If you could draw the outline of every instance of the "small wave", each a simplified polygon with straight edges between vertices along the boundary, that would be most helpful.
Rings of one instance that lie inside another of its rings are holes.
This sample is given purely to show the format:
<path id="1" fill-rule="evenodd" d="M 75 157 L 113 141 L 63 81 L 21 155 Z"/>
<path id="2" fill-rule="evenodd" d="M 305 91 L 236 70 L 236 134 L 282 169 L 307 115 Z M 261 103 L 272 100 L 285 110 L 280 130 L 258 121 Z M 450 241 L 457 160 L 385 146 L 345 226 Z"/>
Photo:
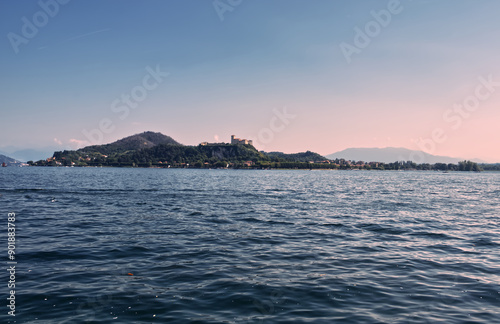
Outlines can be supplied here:
<path id="1" fill-rule="evenodd" d="M 294 223 L 290 222 L 280 221 L 270 220 L 266 222 L 269 224 L 279 224 L 290 225 L 294 225 Z"/>
<path id="2" fill-rule="evenodd" d="M 434 245 L 430 245 L 426 247 L 429 249 L 435 249 L 444 251 L 448 253 L 459 254 L 463 254 L 465 251 L 457 247 L 450 246 L 450 245 L 441 244 L 438 244 Z"/>
<path id="3" fill-rule="evenodd" d="M 426 232 L 413 232 L 415 233 L 411 233 L 408 235 L 421 237 L 439 240 L 448 240 L 457 239 L 454 237 L 444 233 Z"/>
<path id="4" fill-rule="evenodd" d="M 41 188 L 18 188 L 14 189 L 0 189 L 0 193 L 18 193 L 35 192 L 33 193 L 40 192 L 45 192 L 52 191 L 54 190 L 50 190 Z"/>
<path id="5" fill-rule="evenodd" d="M 358 227 L 361 227 L 362 229 L 377 233 L 381 233 L 395 235 L 400 235 L 406 233 L 407 231 L 401 228 L 389 226 L 384 226 L 379 224 L 367 223 L 366 224 L 362 224 Z"/>
<path id="6" fill-rule="evenodd" d="M 204 215 L 204 213 L 197 211 L 193 212 L 191 212 L 191 213 L 187 215 L 189 216 L 200 216 Z"/>
<path id="7" fill-rule="evenodd" d="M 252 217 L 247 217 L 240 220 L 242 221 L 254 223 L 259 223 L 263 222 L 262 220 Z"/>
<path id="8" fill-rule="evenodd" d="M 341 228 L 346 227 L 346 225 L 338 223 L 325 223 L 327 224 L 322 224 L 319 226 L 328 227 Z"/>
<path id="9" fill-rule="evenodd" d="M 500 246 L 500 244 L 495 242 L 488 238 L 480 238 L 478 239 L 470 240 L 469 242 L 471 243 L 475 246 L 484 247 L 496 247 Z"/>
<path id="10" fill-rule="evenodd" d="M 220 224 L 230 224 L 233 222 L 227 219 L 216 217 L 212 217 L 208 219 L 208 221 L 213 223 Z"/>

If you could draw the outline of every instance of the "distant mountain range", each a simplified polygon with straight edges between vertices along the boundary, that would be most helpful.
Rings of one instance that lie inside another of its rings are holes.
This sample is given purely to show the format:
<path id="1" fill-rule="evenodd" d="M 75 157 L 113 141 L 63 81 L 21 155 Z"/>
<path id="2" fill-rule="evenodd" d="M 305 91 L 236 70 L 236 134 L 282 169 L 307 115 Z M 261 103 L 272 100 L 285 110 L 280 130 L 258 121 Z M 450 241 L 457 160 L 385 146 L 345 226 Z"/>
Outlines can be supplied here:
<path id="1" fill-rule="evenodd" d="M 7 156 L 0 154 L 0 164 L 2 164 L 4 163 L 8 165 L 16 165 L 21 163 L 21 162 Z"/>
<path id="2" fill-rule="evenodd" d="M 451 163 L 455 164 L 465 159 L 461 158 L 456 158 L 444 156 L 439 156 L 426 153 L 422 151 L 415 151 L 403 148 L 386 147 L 388 148 L 350 148 L 325 156 L 329 159 L 341 159 L 370 162 L 378 162 L 389 163 L 397 161 L 405 161 L 412 160 L 418 163 L 427 163 L 431 164 L 440 163 Z M 484 163 L 484 161 L 476 159 L 472 161 L 480 163 Z"/>
<path id="3" fill-rule="evenodd" d="M 31 149 L 22 149 L 22 150 L 14 148 L 9 148 L 7 149 L 3 149 L 3 151 L 0 151 L 0 154 L 16 159 L 16 160 L 24 162 L 32 160 L 34 161 L 37 160 L 44 159 L 51 155 L 56 149 L 56 148 Z"/>

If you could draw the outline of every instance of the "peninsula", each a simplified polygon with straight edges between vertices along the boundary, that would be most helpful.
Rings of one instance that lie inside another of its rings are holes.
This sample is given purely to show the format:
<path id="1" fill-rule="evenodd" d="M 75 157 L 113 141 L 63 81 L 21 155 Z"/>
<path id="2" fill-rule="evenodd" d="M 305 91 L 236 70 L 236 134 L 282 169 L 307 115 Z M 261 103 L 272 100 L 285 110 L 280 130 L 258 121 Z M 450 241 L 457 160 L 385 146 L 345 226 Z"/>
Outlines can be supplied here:
<path id="1" fill-rule="evenodd" d="M 462 171 L 482 171 L 476 163 L 469 161 L 463 161 L 456 164 L 437 163 L 433 164 L 417 164 L 411 161 L 398 161 L 391 163 L 354 161 L 336 158 L 331 160 L 319 154 L 310 151 L 292 154 L 287 154 L 280 152 L 270 152 L 258 151 L 252 144 L 252 140 L 236 138 L 233 134 L 230 143 L 213 143 L 203 142 L 196 146 L 183 145 L 168 136 L 153 132 L 146 132 L 139 134 L 133 135 L 109 144 L 88 146 L 74 151 L 59 151 L 54 153 L 52 157 L 38 161 L 27 161 L 30 166 L 52 166 L 87 167 L 107 166 L 112 167 L 148 167 L 171 168 L 224 168 L 247 169 L 332 169 L 419 170 Z"/>

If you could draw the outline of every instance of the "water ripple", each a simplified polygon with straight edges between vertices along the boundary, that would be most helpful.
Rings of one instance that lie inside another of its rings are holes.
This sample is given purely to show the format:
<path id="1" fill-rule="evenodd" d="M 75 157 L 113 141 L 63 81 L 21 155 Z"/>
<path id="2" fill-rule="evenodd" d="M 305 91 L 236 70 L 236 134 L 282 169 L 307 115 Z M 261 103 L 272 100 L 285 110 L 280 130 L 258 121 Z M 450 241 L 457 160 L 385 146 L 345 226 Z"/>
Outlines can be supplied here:
<path id="1" fill-rule="evenodd" d="M 0 185 L 0 201 L 3 209 L 16 212 L 18 276 L 18 322 L 29 323 L 322 323 L 498 323 L 500 299 L 500 217 L 500 173 L 481 174 L 421 172 L 342 172 L 202 170 L 83 168 L 4 168 Z M 5 323 L 10 319 L 1 313 L 0 320 Z"/>

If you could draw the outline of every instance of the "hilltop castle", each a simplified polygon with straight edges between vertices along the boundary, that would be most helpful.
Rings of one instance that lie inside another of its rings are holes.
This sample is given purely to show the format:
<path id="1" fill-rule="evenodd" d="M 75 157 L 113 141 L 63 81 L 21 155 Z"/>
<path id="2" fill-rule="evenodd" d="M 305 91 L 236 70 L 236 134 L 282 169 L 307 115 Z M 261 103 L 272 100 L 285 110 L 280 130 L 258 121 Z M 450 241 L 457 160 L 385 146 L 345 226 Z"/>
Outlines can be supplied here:
<path id="1" fill-rule="evenodd" d="M 231 142 L 230 144 L 236 145 L 240 144 L 253 145 L 253 141 L 251 140 L 236 138 L 235 135 L 231 135 Z M 201 146 L 218 145 L 222 145 L 225 143 L 217 143 L 201 142 L 200 144 Z"/>
<path id="2" fill-rule="evenodd" d="M 244 144 L 253 145 L 253 144 L 252 140 L 243 139 L 237 138 L 235 138 L 235 135 L 231 135 L 231 144 Z"/>

